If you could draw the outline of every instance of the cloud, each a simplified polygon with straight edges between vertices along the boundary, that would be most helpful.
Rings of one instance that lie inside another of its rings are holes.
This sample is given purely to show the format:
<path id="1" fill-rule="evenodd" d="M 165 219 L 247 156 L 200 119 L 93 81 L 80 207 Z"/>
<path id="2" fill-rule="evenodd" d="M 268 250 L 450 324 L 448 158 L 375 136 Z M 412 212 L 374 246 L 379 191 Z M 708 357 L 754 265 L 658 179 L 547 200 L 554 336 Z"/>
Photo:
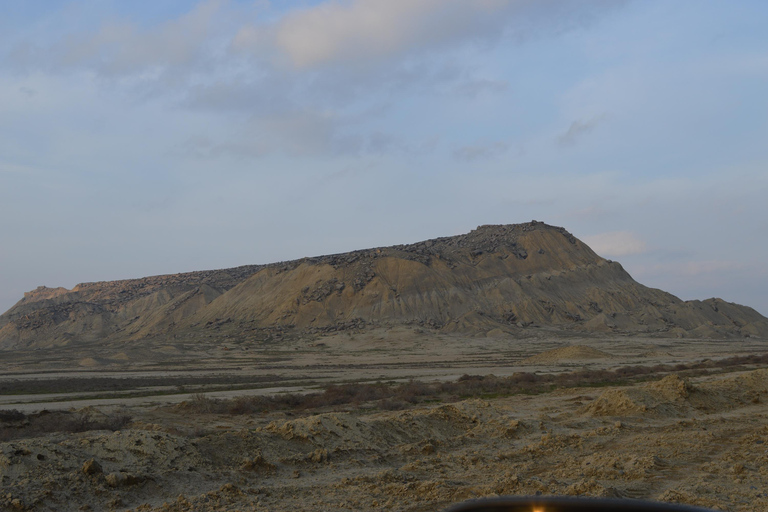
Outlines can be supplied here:
<path id="1" fill-rule="evenodd" d="M 710 274 L 724 272 L 730 272 L 736 270 L 741 270 L 744 266 L 743 262 L 715 260 L 711 260 L 707 261 L 695 261 L 687 262 L 682 269 L 685 274 L 691 276 L 695 276 L 705 274 Z"/>
<path id="2" fill-rule="evenodd" d="M 32 167 L 13 163 L 0 161 L 0 173 L 17 174 L 36 174 L 36 169 Z"/>
<path id="3" fill-rule="evenodd" d="M 759 267 L 752 268 L 746 263 L 741 261 L 727 260 L 691 260 L 677 262 L 661 263 L 646 265 L 636 265 L 636 270 L 639 275 L 655 275 L 697 277 L 712 275 L 725 275 L 740 271 L 748 270 L 752 271 L 754 276 L 763 276 L 768 275 L 765 270 Z"/>
<path id="4" fill-rule="evenodd" d="M 614 213 L 609 209 L 604 206 L 600 206 L 592 205 L 593 206 L 578 208 L 567 212 L 563 217 L 566 219 L 580 219 L 590 221 L 604 219 L 605 217 Z"/>
<path id="5" fill-rule="evenodd" d="M 19 92 L 29 98 L 36 96 L 38 91 L 33 88 L 26 86 L 22 86 L 20 87 L 19 88 Z"/>
<path id="6" fill-rule="evenodd" d="M 456 159 L 467 162 L 484 159 L 492 158 L 504 153 L 509 149 L 510 145 L 508 142 L 498 141 L 488 144 L 469 145 L 460 147 L 454 150 L 453 155 Z"/>
<path id="7" fill-rule="evenodd" d="M 632 232 L 624 231 L 616 231 L 583 237 L 583 241 L 601 256 L 614 257 L 624 256 L 644 253 L 646 250 L 646 246 L 645 242 Z"/>
<path id="8" fill-rule="evenodd" d="M 565 0 L 328 0 L 301 8 L 286 8 L 277 3 L 246 7 L 230 0 L 204 0 L 178 16 L 153 25 L 115 15 L 109 21 L 68 32 L 28 34 L 0 54 L 0 65 L 8 63 L 16 72 L 85 77 L 102 90 L 110 89 L 146 105 L 154 99 L 173 109 L 205 111 L 214 115 L 229 116 L 242 126 L 228 138 L 204 130 L 186 137 L 209 140 L 191 151 L 213 157 L 226 154 L 252 158 L 272 153 L 310 155 L 423 153 L 432 150 L 440 131 L 398 134 L 384 114 L 373 120 L 370 112 L 382 104 L 405 104 L 404 96 L 460 95 L 468 98 L 505 93 L 510 83 L 484 71 L 473 56 L 498 44 L 516 44 L 528 35 L 557 32 L 588 20 L 618 4 L 604 0 L 586 0 L 576 3 Z M 456 150 L 456 157 L 465 161 L 493 157 L 507 149 L 498 143 L 486 147 L 470 146 Z M 368 116 L 367 121 L 355 121 L 355 117 Z"/>
<path id="9" fill-rule="evenodd" d="M 342 61 L 370 61 L 407 53 L 415 47 L 432 46 L 448 42 L 457 38 L 479 36 L 488 37 L 498 33 L 503 26 L 498 17 L 500 11 L 506 10 L 512 2 L 500 0 L 354 0 L 350 2 L 325 2 L 315 7 L 289 13 L 274 27 L 269 27 L 266 31 L 254 26 L 243 28 L 234 39 L 235 47 L 256 49 L 271 37 L 275 46 L 296 68 L 304 68 Z"/>
<path id="10" fill-rule="evenodd" d="M 263 55 L 272 47 L 296 68 L 311 68 L 331 64 L 345 63 L 364 64 L 388 59 L 412 56 L 414 52 L 468 42 L 486 42 L 496 40 L 511 30 L 518 39 L 522 39 L 544 27 L 560 30 L 570 24 L 582 24 L 592 12 L 605 10 L 621 3 L 596 0 L 575 3 L 561 0 L 352 0 L 343 2 L 327 1 L 313 7 L 291 12 L 273 25 L 252 24 L 242 28 L 232 42 L 235 48 Z"/>
<path id="11" fill-rule="evenodd" d="M 381 155 L 425 154 L 433 151 L 442 134 L 439 128 L 415 125 L 406 131 L 393 128 L 395 114 L 373 112 L 383 104 L 396 114 L 409 99 L 440 96 L 486 97 L 506 93 L 511 85 L 495 72 L 486 72 L 473 56 L 498 44 L 516 45 L 525 34 L 558 31 L 601 13 L 616 3 L 588 0 L 575 5 L 566 0 L 325 0 L 303 8 L 286 8 L 277 3 L 248 8 L 230 0 L 207 0 L 194 3 L 189 10 L 157 24 L 116 16 L 56 32 L 26 35 L 0 55 L 0 66 L 16 58 L 16 71 L 82 79 L 122 100 L 147 105 L 153 101 L 169 110 L 183 110 L 206 115 L 214 124 L 228 116 L 220 131 L 193 127 L 173 142 L 171 152 L 206 158 L 260 158 L 273 153 L 294 156 Z M 489 159 L 508 151 L 506 142 L 462 146 L 454 151 L 455 158 L 462 161 Z M 31 97 L 28 89 L 18 91 Z"/>
<path id="12" fill-rule="evenodd" d="M 593 131 L 595 127 L 599 124 L 606 118 L 605 113 L 585 121 L 577 120 L 572 123 L 567 131 L 559 136 L 558 136 L 557 141 L 560 146 L 569 146 L 574 144 L 585 135 Z"/>
<path id="13" fill-rule="evenodd" d="M 74 69 L 87 69 L 107 78 L 151 79 L 170 71 L 179 78 L 186 78 L 191 70 L 211 60 L 216 50 L 216 27 L 221 26 L 219 17 L 226 17 L 226 0 L 209 0 L 199 3 L 189 12 L 151 28 L 143 28 L 129 21 L 112 21 L 103 23 L 95 30 L 67 34 L 51 43 L 25 41 L 9 49 L 7 59 L 21 69 L 42 68 L 48 71 L 63 72 Z"/>
<path id="14" fill-rule="evenodd" d="M 178 149 L 181 153 L 194 158 L 215 158 L 223 156 L 232 156 L 240 158 L 256 158 L 275 153 L 298 157 L 312 157 L 360 152 L 363 144 L 361 136 L 346 134 L 344 129 L 345 121 L 336 112 L 311 109 L 304 109 L 275 113 L 252 118 L 234 134 L 223 134 L 216 139 L 206 136 L 196 136 L 188 138 Z"/>
<path id="15" fill-rule="evenodd" d="M 255 117 L 235 134 L 227 133 L 210 136 L 190 136 L 169 153 L 195 159 L 209 159 L 222 157 L 259 158 L 275 153 L 293 157 L 317 157 L 351 155 L 423 155 L 433 152 L 439 143 L 439 138 L 431 137 L 420 140 L 409 140 L 390 133 L 374 130 L 370 133 L 357 133 L 355 120 L 331 111 L 320 111 L 308 109 L 280 112 L 273 115 Z"/>
<path id="16" fill-rule="evenodd" d="M 482 44 L 484 49 L 509 35 L 514 43 L 537 34 L 555 33 L 588 23 L 594 18 L 622 4 L 620 0 L 585 0 L 578 2 L 553 0 L 327 0 L 310 7 L 289 9 L 285 12 L 263 1 L 246 8 L 227 0 L 204 0 L 176 18 L 148 27 L 133 21 L 117 17 L 91 30 L 69 33 L 38 33 L 17 41 L 5 50 L 5 60 L 26 69 L 43 67 L 48 71 L 86 69 L 106 77 L 127 77 L 150 80 L 159 76 L 185 84 L 191 72 L 227 71 L 232 75 L 243 73 L 269 74 L 285 63 L 296 70 L 321 69 L 345 63 L 357 68 L 374 67 L 387 60 L 403 63 L 428 55 L 430 61 L 435 62 L 435 50 L 454 49 L 462 45 Z M 459 87 L 470 95 L 482 90 L 498 91 L 507 88 L 506 82 L 477 78 Z M 244 53 L 257 59 L 247 63 L 242 60 Z"/>
<path id="17" fill-rule="evenodd" d="M 454 90 L 460 95 L 473 98 L 486 93 L 495 94 L 500 94 L 506 92 L 509 88 L 509 82 L 502 80 L 479 79 L 465 81 L 457 85 Z"/>

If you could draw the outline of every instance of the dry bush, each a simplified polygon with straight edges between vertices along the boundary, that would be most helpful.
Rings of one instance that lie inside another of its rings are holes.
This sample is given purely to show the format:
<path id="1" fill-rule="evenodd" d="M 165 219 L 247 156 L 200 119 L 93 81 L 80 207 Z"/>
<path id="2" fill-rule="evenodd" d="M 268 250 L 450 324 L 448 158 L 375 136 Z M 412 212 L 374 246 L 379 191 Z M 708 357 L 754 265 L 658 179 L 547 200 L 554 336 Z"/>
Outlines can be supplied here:
<path id="1" fill-rule="evenodd" d="M 710 361 L 710 364 L 717 367 L 725 367 L 745 365 L 759 365 L 768 363 L 768 354 L 761 355 L 757 355 L 735 356 L 714 362 Z"/>
<path id="2" fill-rule="evenodd" d="M 389 411 L 393 411 L 402 410 L 408 408 L 410 404 L 401 400 L 395 399 L 387 398 L 382 400 L 378 404 L 379 408 L 383 410 Z"/>
<path id="3" fill-rule="evenodd" d="M 394 397 L 400 400 L 411 404 L 415 404 L 424 399 L 437 395 L 441 390 L 439 384 L 431 383 L 423 383 L 425 382 L 411 380 L 409 382 L 395 386 L 394 391 L 395 389 Z"/>
<path id="4" fill-rule="evenodd" d="M 88 411 L 79 412 L 43 410 L 37 413 L 27 415 L 18 411 L 0 411 L 0 420 L 3 424 L 0 430 L 0 441 L 7 441 L 15 439 L 37 437 L 51 433 L 62 432 L 75 433 L 96 430 L 107 430 L 114 431 L 122 429 L 129 425 L 133 418 L 123 413 L 113 413 L 96 418 Z"/>
<path id="5" fill-rule="evenodd" d="M 254 414 L 262 411 L 265 409 L 263 400 L 258 400 L 263 397 L 242 396 L 244 397 L 237 397 L 231 400 L 227 408 L 227 413 L 233 415 Z"/>
<path id="6" fill-rule="evenodd" d="M 26 419 L 26 415 L 20 411 L 15 409 L 10 410 L 0 410 L 0 422 L 15 422 L 22 421 Z"/>
<path id="7" fill-rule="evenodd" d="M 756 365 L 768 363 L 768 354 L 759 356 L 738 356 L 715 362 L 708 360 L 687 364 L 643 366 L 639 365 L 621 367 L 614 370 L 589 370 L 552 374 L 539 374 L 527 372 L 517 372 L 505 378 L 492 375 L 463 375 L 453 382 L 424 382 L 412 380 L 402 384 L 388 384 L 384 383 L 331 385 L 318 393 L 247 397 L 241 397 L 230 400 L 213 400 L 200 393 L 182 407 L 202 413 L 252 414 L 277 410 L 313 410 L 375 402 L 382 410 L 397 410 L 436 399 L 443 400 L 456 400 L 471 397 L 506 396 L 517 394 L 533 394 L 547 392 L 557 388 L 615 385 L 622 385 L 649 379 L 668 372 L 685 371 L 692 375 L 706 370 L 746 365 Z"/>
<path id="8" fill-rule="evenodd" d="M 210 398 L 203 393 L 195 393 L 191 398 L 189 404 L 189 408 L 195 411 L 195 412 L 208 414 L 215 413 L 219 414 L 226 412 L 227 406 L 222 400 Z"/>
<path id="9" fill-rule="evenodd" d="M 116 431 L 121 430 L 127 427 L 132 423 L 133 419 L 130 415 L 123 413 L 115 413 L 106 416 L 104 419 L 96 423 L 98 430 L 103 430 Z"/>

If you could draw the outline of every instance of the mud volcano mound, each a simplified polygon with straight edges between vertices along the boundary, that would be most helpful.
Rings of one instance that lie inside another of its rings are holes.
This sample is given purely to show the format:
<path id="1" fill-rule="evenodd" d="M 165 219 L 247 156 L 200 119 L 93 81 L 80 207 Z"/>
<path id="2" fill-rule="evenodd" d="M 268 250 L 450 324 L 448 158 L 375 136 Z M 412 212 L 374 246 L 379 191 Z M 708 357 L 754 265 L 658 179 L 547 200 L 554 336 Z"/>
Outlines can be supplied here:
<path id="1" fill-rule="evenodd" d="M 668 293 L 636 283 L 619 263 L 604 259 L 564 229 L 534 221 L 526 224 L 481 226 L 468 234 L 434 239 L 413 244 L 362 250 L 285 262 L 118 281 L 79 284 L 71 290 L 41 287 L 29 293 L 0 318 L 0 348 L 36 348 L 96 341 L 100 343 L 162 340 L 225 336 L 245 341 L 278 340 L 287 336 L 350 330 L 359 331 L 405 324 L 445 333 L 477 334 L 495 330 L 514 336 L 539 327 L 584 333 L 616 332 L 685 337 L 768 337 L 768 319 L 749 308 L 714 299 L 685 302 Z"/>

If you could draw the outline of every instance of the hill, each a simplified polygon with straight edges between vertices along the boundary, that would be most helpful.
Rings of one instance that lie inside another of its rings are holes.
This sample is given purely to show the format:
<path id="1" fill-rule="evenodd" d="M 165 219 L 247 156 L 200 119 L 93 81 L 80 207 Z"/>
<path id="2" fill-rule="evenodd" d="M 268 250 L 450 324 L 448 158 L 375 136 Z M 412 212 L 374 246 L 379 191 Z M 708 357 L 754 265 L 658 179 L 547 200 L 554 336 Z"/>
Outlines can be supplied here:
<path id="1" fill-rule="evenodd" d="M 364 330 L 406 324 L 446 333 L 498 332 L 517 336 L 538 327 L 578 333 L 643 333 L 661 336 L 730 338 L 747 336 L 768 337 L 768 320 L 752 309 L 717 299 L 685 302 L 668 293 L 640 285 L 617 263 L 602 258 L 564 229 L 534 221 L 526 224 L 481 226 L 466 235 L 433 239 L 413 244 L 363 250 L 277 263 L 116 281 L 79 284 L 71 290 L 41 287 L 32 291 L 0 317 L 0 349 L 49 347 L 97 341 L 122 343 L 142 339 L 186 338 L 202 331 L 257 341 L 292 334 L 313 334 L 343 330 Z"/>

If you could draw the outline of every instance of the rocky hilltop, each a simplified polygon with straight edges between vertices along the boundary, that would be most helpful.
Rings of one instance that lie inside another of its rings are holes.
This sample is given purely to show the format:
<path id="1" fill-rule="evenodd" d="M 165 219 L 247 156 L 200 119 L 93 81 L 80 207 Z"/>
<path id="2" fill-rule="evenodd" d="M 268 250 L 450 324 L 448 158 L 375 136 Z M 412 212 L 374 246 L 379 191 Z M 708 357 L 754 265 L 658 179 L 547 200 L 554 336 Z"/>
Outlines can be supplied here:
<path id="1" fill-rule="evenodd" d="M 481 226 L 467 234 L 390 247 L 377 248 L 277 263 L 116 281 L 79 284 L 71 290 L 41 287 L 32 291 L 0 317 L 0 349 L 49 347 L 96 341 L 122 342 L 144 339 L 189 338 L 202 330 L 257 341 L 287 334 L 314 334 L 348 329 L 363 330 L 406 324 L 443 332 L 523 335 L 531 329 L 546 328 L 583 333 L 641 333 L 677 337 L 768 337 L 768 320 L 752 309 L 717 299 L 685 302 L 668 293 L 640 285 L 617 263 L 602 258 L 564 229 L 534 221 L 526 224 Z"/>

